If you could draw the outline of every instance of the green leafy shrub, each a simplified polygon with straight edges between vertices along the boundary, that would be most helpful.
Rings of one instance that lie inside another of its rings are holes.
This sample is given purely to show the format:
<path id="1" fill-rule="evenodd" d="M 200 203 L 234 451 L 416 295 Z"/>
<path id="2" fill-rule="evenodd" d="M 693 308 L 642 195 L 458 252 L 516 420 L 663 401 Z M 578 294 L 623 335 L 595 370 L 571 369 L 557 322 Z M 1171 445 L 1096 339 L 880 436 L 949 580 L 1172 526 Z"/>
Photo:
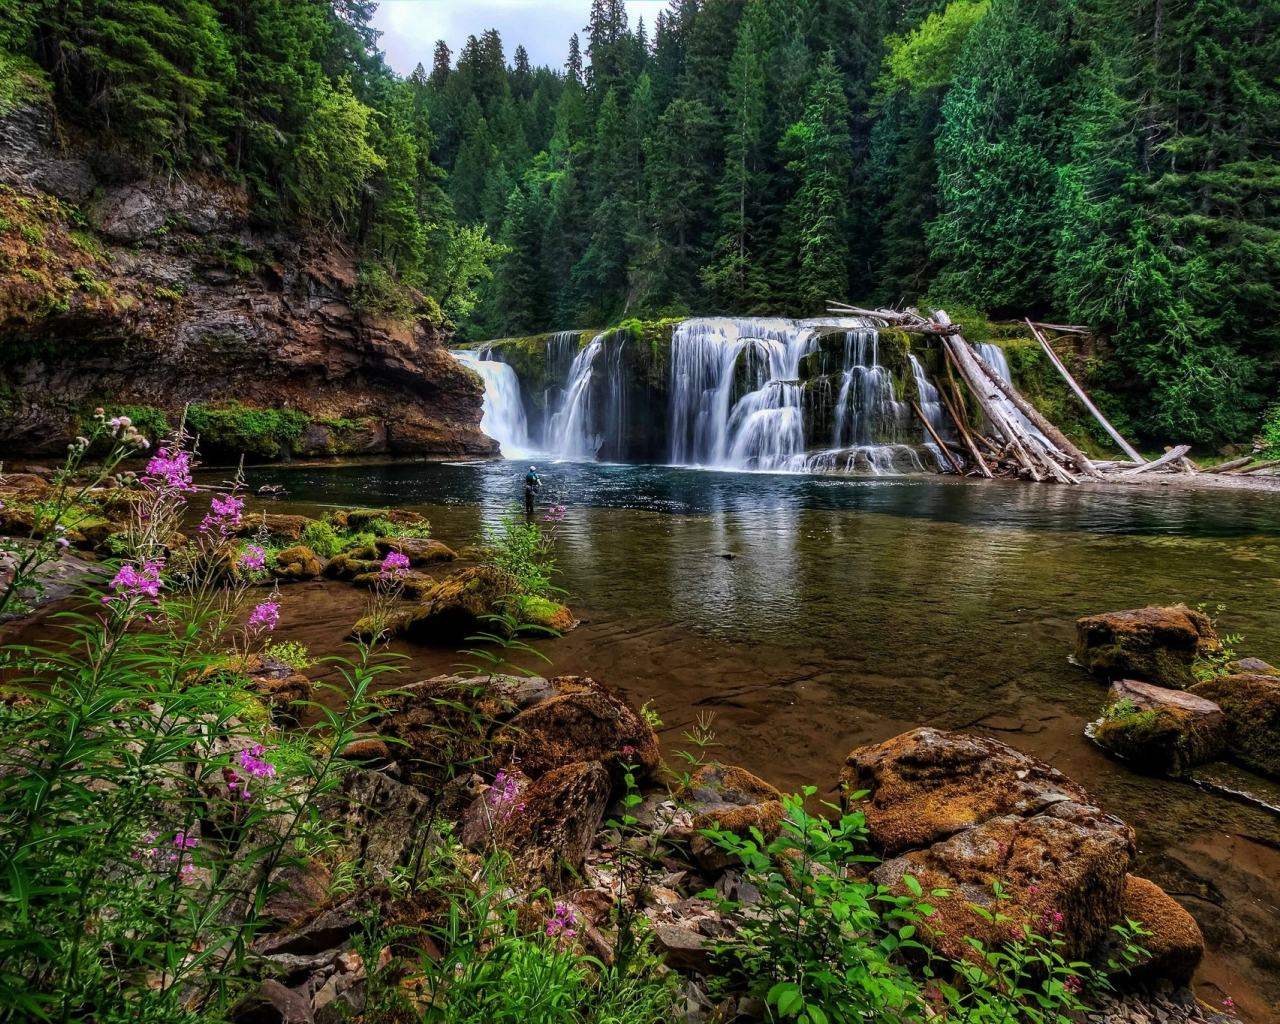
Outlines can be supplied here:
<path id="1" fill-rule="evenodd" d="M 513 506 L 501 513 L 497 527 L 486 527 L 481 543 L 492 549 L 492 562 L 519 581 L 524 591 L 532 595 L 543 595 L 560 590 L 550 581 L 557 570 L 552 552 L 553 538 L 536 522 L 526 522 L 520 509 Z"/>
<path id="2" fill-rule="evenodd" d="M 199 436 L 205 447 L 211 446 L 225 451 L 269 458 L 275 458 L 292 449 L 312 419 L 306 414 L 292 409 L 262 409 L 231 402 L 221 407 L 199 404 L 191 406 L 187 415 L 187 427 Z"/>
<path id="3" fill-rule="evenodd" d="M 1280 402 L 1272 405 L 1267 411 L 1263 420 L 1261 433 L 1258 439 L 1259 446 L 1259 453 L 1263 459 L 1275 459 L 1280 458 Z"/>
<path id="4" fill-rule="evenodd" d="M 343 546 L 343 541 L 327 521 L 309 521 L 300 535 L 300 543 L 309 548 L 319 556 L 325 558 L 331 558 L 339 553 Z"/>
<path id="5" fill-rule="evenodd" d="M 297 641 L 278 641 L 273 638 L 268 640 L 264 645 L 262 653 L 285 663 L 301 673 L 315 663 L 309 656 L 307 645 Z"/>

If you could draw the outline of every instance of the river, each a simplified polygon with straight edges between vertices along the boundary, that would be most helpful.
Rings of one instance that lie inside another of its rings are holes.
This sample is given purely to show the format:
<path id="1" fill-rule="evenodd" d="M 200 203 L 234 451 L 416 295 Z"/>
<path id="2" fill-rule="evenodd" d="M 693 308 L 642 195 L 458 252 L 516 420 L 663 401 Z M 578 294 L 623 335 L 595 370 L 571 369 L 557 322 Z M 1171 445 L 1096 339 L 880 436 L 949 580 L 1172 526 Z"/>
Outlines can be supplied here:
<path id="1" fill-rule="evenodd" d="M 1280 664 L 1280 522 L 1274 494 L 1099 486 L 1061 487 L 923 477 L 826 477 L 564 462 L 538 465 L 545 485 L 539 500 L 569 507 L 556 539 L 561 585 L 583 624 L 565 638 L 537 643 L 551 663 L 522 662 L 545 673 L 588 673 L 624 688 L 637 703 L 651 700 L 666 724 L 661 731 L 669 762 L 699 715 L 714 711 L 715 755 L 792 789 L 811 782 L 829 794 L 847 752 L 921 724 L 989 734 L 1054 763 L 1139 831 L 1140 872 L 1177 896 L 1199 921 L 1210 946 L 1198 990 L 1211 1001 L 1230 994 L 1249 1019 L 1272 1019 L 1280 994 L 1276 956 L 1280 899 L 1280 816 L 1185 784 L 1139 776 L 1098 751 L 1083 733 L 1106 699 L 1106 687 L 1070 663 L 1077 617 L 1096 612 L 1177 601 L 1217 609 L 1220 631 L 1245 634 L 1238 651 Z M 429 515 L 437 538 L 465 545 L 519 493 L 525 462 L 276 467 L 252 470 L 250 484 L 282 483 L 291 493 L 272 507 L 315 515 L 328 506 L 407 506 Z M 315 654 L 334 653 L 361 608 L 359 591 L 316 583 L 285 588 L 281 633 L 307 641 Z M 453 670 L 460 656 L 399 643 L 412 678 Z"/>

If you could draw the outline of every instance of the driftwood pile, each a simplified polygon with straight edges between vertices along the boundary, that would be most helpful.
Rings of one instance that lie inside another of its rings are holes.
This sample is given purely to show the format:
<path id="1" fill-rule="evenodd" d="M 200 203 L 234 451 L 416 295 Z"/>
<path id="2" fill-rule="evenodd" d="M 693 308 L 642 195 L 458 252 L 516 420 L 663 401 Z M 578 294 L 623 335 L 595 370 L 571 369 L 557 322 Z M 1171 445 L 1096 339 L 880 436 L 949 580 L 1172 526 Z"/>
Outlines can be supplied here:
<path id="1" fill-rule="evenodd" d="M 1148 462 L 1103 416 L 1050 346 L 1040 328 L 1069 333 L 1087 333 L 1089 328 L 1026 322 L 1048 358 L 1078 398 L 1128 457 L 1128 461 L 1094 461 L 1083 453 L 1012 386 L 961 336 L 961 329 L 940 309 L 928 319 L 914 310 L 866 309 L 829 301 L 828 312 L 839 316 L 857 315 L 875 318 L 906 332 L 938 337 L 945 353 L 947 378 L 933 381 L 960 443 L 942 439 L 918 405 L 913 407 L 933 441 L 957 474 L 990 478 L 999 476 L 1074 484 L 1084 479 L 1097 480 L 1151 473 L 1249 473 L 1279 465 L 1280 460 L 1257 463 L 1250 456 L 1202 470 L 1188 458 L 1189 444 L 1168 448 L 1163 456 Z M 957 377 L 984 413 L 984 430 L 976 429 L 969 419 Z"/>

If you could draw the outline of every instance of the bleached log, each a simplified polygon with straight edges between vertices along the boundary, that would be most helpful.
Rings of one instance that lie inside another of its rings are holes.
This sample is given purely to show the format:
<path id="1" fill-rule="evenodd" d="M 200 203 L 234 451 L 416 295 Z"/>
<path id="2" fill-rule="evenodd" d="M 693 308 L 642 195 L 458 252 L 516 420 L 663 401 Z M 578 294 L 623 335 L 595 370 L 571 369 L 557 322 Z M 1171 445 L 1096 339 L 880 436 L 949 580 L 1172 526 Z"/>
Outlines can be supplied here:
<path id="1" fill-rule="evenodd" d="M 964 471 L 954 456 L 938 436 L 917 403 L 912 402 L 912 407 L 930 435 L 955 470 L 958 475 L 963 476 Z"/>
<path id="2" fill-rule="evenodd" d="M 1026 432 L 1024 428 L 993 400 L 997 394 L 1002 394 L 988 375 L 977 362 L 977 355 L 959 334 L 944 338 L 944 344 L 955 360 L 955 364 L 989 419 L 1009 445 L 1013 455 L 1035 481 L 1042 481 L 1044 471 L 1061 483 L 1078 483 L 1078 479 L 1055 461 L 1051 454 Z M 950 320 L 944 310 L 937 310 L 934 315 L 941 322 L 949 324 Z"/>
<path id="3" fill-rule="evenodd" d="M 1222 463 L 1200 471 L 1206 474 L 1219 474 L 1228 472 L 1246 466 L 1254 461 L 1254 457 L 1251 455 Z"/>
<path id="4" fill-rule="evenodd" d="M 978 352 L 972 351 L 972 356 L 991 381 L 1019 411 L 1045 435 L 1055 446 L 1072 460 L 1078 470 L 1091 477 L 1098 475 L 1091 462 L 1058 428 L 995 371 Z"/>
<path id="5" fill-rule="evenodd" d="M 971 460 L 976 470 L 986 478 L 991 479 L 993 475 L 978 449 L 969 427 L 955 407 L 938 379 L 935 384 L 941 399 L 957 428 L 958 433 L 967 446 Z"/>
<path id="6" fill-rule="evenodd" d="M 1157 459 L 1126 471 L 1120 475 L 1131 476 L 1143 473 L 1175 463 L 1186 455 L 1190 451 L 1191 445 L 1180 445 L 1173 448 Z"/>
<path id="7" fill-rule="evenodd" d="M 1280 459 L 1261 462 L 1243 469 L 1235 471 L 1237 475 L 1241 475 L 1250 474 L 1265 469 L 1280 466 Z"/>
<path id="8" fill-rule="evenodd" d="M 1146 460 L 1128 443 L 1100 412 L 1063 364 L 1033 323 L 1027 318 L 1027 323 L 1039 343 L 1055 367 L 1063 377 L 1076 395 L 1100 424 L 1133 461 L 1140 464 Z"/>

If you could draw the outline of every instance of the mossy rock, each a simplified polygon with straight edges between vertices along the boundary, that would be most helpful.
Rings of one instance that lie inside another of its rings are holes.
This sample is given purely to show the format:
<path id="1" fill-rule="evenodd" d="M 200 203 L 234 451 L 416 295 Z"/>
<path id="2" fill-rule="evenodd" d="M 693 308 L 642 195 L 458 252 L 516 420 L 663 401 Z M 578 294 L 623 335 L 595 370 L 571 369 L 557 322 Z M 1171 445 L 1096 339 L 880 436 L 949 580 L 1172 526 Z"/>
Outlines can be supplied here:
<path id="1" fill-rule="evenodd" d="M 322 568 L 320 561 L 311 549 L 302 544 L 278 551 L 275 555 L 275 564 L 272 571 L 277 578 L 294 580 L 311 579 L 319 575 Z"/>
<path id="2" fill-rule="evenodd" d="M 1280 779 L 1280 677 L 1268 675 L 1234 675 L 1200 683 L 1191 688 L 1191 693 L 1217 704 L 1226 717 L 1226 747 L 1231 757 L 1244 767 L 1274 779 Z"/>
<path id="3" fill-rule="evenodd" d="M 447 561 L 453 561 L 456 557 L 455 552 L 440 541 L 426 538 L 391 538 L 381 537 L 376 539 L 374 545 L 380 556 L 385 558 L 392 551 L 408 556 L 411 566 L 429 565 Z"/>
<path id="4" fill-rule="evenodd" d="M 578 623 L 568 607 L 545 598 L 531 595 L 511 595 L 504 601 L 504 607 L 523 625 L 533 626 L 551 630 L 561 635 L 573 629 Z"/>
<path id="5" fill-rule="evenodd" d="M 694 772 L 688 783 L 678 788 L 672 796 L 694 812 L 691 851 L 705 871 L 719 871 L 731 865 L 729 855 L 703 834 L 702 830 L 720 830 L 748 840 L 752 839 L 752 829 L 758 829 L 768 843 L 780 834 L 784 811 L 779 790 L 742 768 L 733 766 L 707 765 Z"/>
<path id="6" fill-rule="evenodd" d="M 318 521 L 299 515 L 286 515 L 253 513 L 244 516 L 236 532 L 239 537 L 253 537 L 263 532 L 276 539 L 291 542 L 298 542 L 307 526 Z"/>
<path id="7" fill-rule="evenodd" d="M 1168 607 L 1151 607 L 1084 617 L 1077 621 L 1076 659 L 1085 668 L 1108 679 L 1131 678 L 1175 689 L 1187 689 L 1196 683 L 1194 668 L 1199 657 L 1219 648 L 1219 641 L 1207 615 L 1182 605 Z"/>
<path id="8" fill-rule="evenodd" d="M 452 574 L 425 595 L 421 605 L 411 611 L 404 628 L 404 635 L 417 642 L 432 645 L 455 645 L 482 631 L 493 631 L 495 624 L 486 620 L 486 616 L 494 614 L 503 598 L 519 589 L 518 580 L 494 566 L 478 566 Z"/>
<path id="9" fill-rule="evenodd" d="M 1186 775 L 1193 766 L 1215 759 L 1223 749 L 1224 739 L 1220 716 L 1216 727 L 1208 726 L 1202 717 L 1190 711 L 1166 706 L 1103 718 L 1094 726 L 1093 737 L 1098 744 L 1141 772 L 1178 778 Z"/>
<path id="10" fill-rule="evenodd" d="M 380 623 L 376 616 L 363 616 L 355 623 L 349 635 L 352 639 L 366 641 L 381 639 L 389 639 L 403 635 L 410 617 L 410 611 L 399 611 L 390 614 Z"/>
<path id="11" fill-rule="evenodd" d="M 339 554 L 330 559 L 325 565 L 321 573 L 325 578 L 349 581 L 359 576 L 373 572 L 377 572 L 380 568 L 381 563 L 376 560 L 367 560 L 355 558 L 348 554 Z"/>
<path id="12" fill-rule="evenodd" d="M 397 579 L 401 595 L 406 599 L 420 601 L 429 593 L 436 584 L 435 578 L 423 573 L 411 570 L 401 574 Z M 351 581 L 354 585 L 374 590 L 380 586 L 390 586 L 391 584 L 387 577 L 381 572 L 380 563 L 374 563 L 379 566 L 377 570 L 363 573 L 354 577 Z"/>
<path id="13" fill-rule="evenodd" d="M 496 552 L 494 548 L 481 545 L 466 545 L 456 549 L 456 556 L 457 560 L 481 563 L 491 562 Z"/>
<path id="14" fill-rule="evenodd" d="M 401 527 L 423 529 L 429 528 L 430 524 L 427 517 L 407 509 L 393 508 L 389 509 L 361 509 L 339 510 L 329 515 L 335 529 L 357 532 L 367 529 L 372 523 L 380 521 Z"/>

